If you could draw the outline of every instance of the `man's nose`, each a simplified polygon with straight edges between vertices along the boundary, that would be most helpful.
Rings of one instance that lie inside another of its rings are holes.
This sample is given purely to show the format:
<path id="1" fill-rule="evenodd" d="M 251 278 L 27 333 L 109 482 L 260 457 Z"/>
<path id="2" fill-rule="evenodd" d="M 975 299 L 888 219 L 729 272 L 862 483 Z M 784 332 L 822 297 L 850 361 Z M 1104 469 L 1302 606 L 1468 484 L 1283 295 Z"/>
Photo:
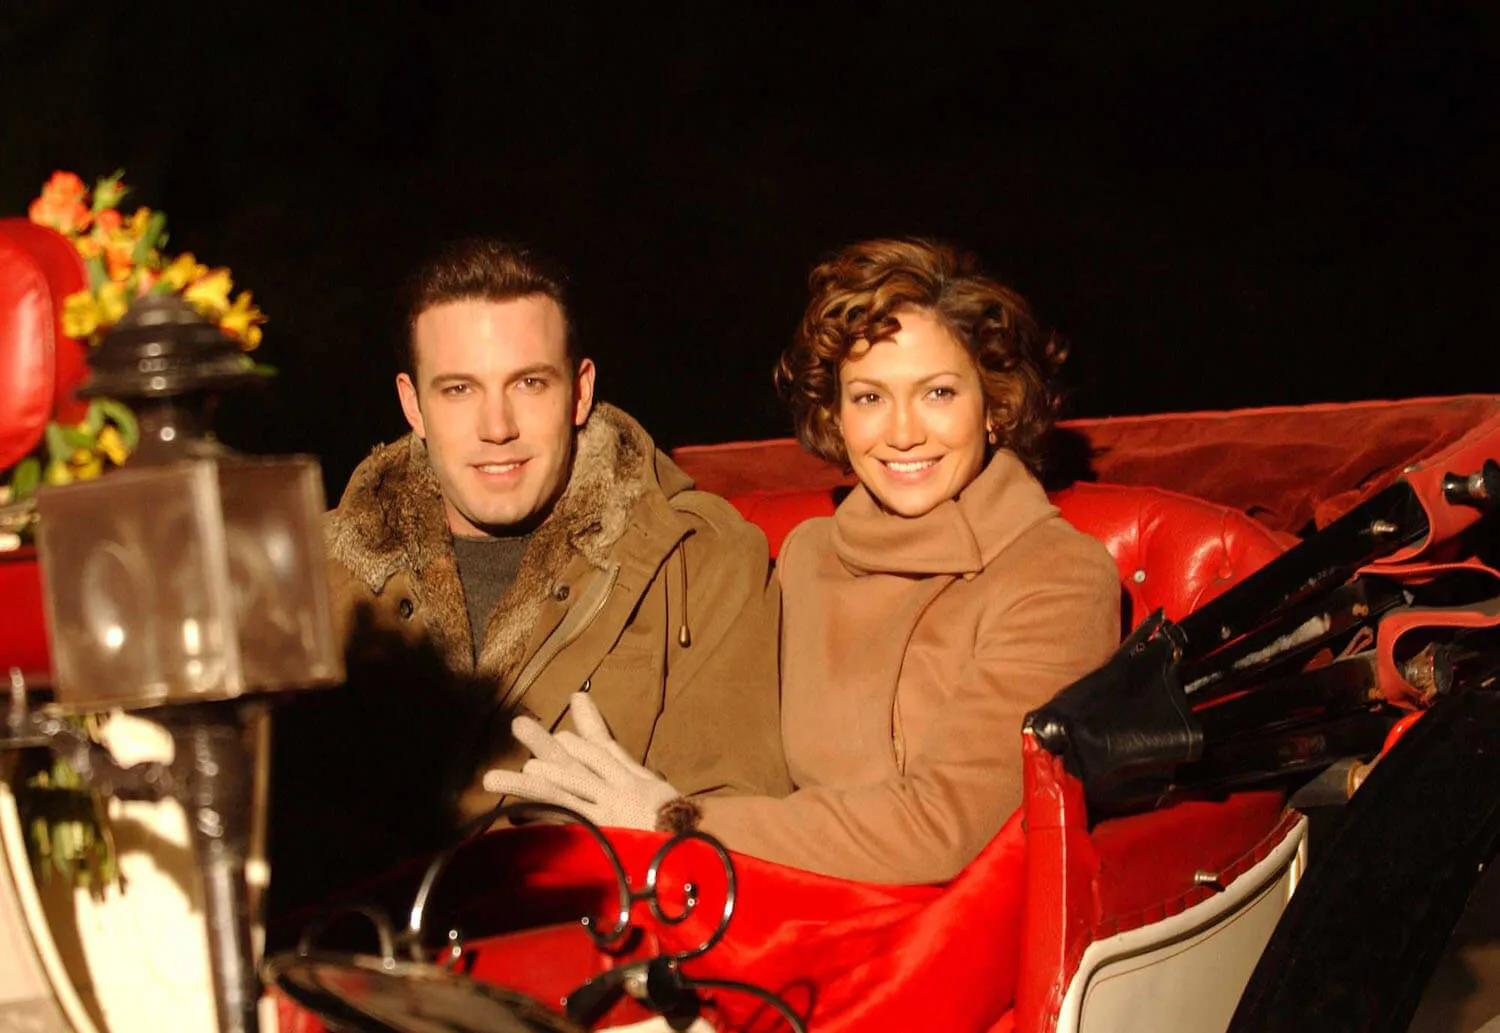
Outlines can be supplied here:
<path id="1" fill-rule="evenodd" d="M 502 443 L 512 440 L 519 435 L 513 409 L 504 392 L 488 394 L 481 409 L 480 437 L 486 441 Z"/>
<path id="2" fill-rule="evenodd" d="M 904 450 L 918 446 L 925 441 L 925 425 L 920 415 L 910 403 L 898 401 L 893 408 L 887 430 L 888 443 L 894 448 Z"/>

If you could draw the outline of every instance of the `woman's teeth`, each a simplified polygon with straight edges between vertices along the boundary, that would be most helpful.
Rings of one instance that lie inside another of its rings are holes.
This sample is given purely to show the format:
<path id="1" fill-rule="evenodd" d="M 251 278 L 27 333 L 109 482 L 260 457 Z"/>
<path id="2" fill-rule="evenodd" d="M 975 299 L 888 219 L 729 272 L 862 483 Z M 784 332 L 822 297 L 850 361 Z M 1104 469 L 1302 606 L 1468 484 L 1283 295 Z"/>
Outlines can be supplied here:
<path id="1" fill-rule="evenodd" d="M 936 464 L 936 458 L 916 461 L 883 461 L 885 465 L 894 472 L 901 473 L 913 473 L 930 467 Z"/>

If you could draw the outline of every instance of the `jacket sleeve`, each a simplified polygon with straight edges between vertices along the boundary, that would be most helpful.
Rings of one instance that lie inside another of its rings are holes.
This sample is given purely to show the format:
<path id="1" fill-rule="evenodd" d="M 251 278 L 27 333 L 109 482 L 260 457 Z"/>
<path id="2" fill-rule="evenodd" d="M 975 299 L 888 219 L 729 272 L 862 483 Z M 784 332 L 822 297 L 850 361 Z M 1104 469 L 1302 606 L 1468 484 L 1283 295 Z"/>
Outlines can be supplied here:
<path id="1" fill-rule="evenodd" d="M 1022 801 L 1020 727 L 1025 714 L 1107 659 L 1118 642 L 1119 582 L 1113 566 L 1093 542 L 1089 551 L 1057 557 L 1025 581 L 1036 586 L 1010 593 L 980 618 L 974 652 L 963 675 L 948 690 L 920 742 L 908 742 L 905 772 L 880 783 L 850 788 L 806 787 L 781 800 L 741 798 L 704 801 L 702 827 L 734 850 L 798 868 L 858 881 L 913 884 L 946 881 L 977 855 Z"/>
<path id="2" fill-rule="evenodd" d="M 662 574 L 669 579 L 667 666 L 662 708 L 644 761 L 686 795 L 749 794 L 782 797 L 790 790 L 779 725 L 779 648 L 780 596 L 764 534 L 722 499 L 696 491 L 673 501 L 694 519 L 695 529 L 679 546 L 679 554 L 669 559 Z M 685 627 L 689 644 L 683 645 L 679 635 Z"/>

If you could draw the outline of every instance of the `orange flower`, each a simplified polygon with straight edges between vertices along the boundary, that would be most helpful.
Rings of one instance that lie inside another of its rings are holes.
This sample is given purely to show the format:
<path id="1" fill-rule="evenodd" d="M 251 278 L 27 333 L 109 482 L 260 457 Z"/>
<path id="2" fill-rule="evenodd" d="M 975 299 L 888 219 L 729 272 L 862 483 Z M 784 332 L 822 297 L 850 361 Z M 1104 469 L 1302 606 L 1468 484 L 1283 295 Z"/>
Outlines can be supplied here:
<path id="1" fill-rule="evenodd" d="M 73 173 L 62 171 L 55 171 L 43 188 L 42 198 L 50 203 L 64 204 L 68 203 L 81 202 L 87 194 L 87 189 L 80 177 Z"/>
<path id="2" fill-rule="evenodd" d="M 96 232 L 107 236 L 117 233 L 123 228 L 124 221 L 118 209 L 109 208 L 98 212 L 94 215 Z"/>
<path id="3" fill-rule="evenodd" d="M 134 266 L 133 257 L 134 245 L 127 239 L 118 239 L 105 244 L 104 251 L 107 270 L 111 280 L 121 284 L 128 279 Z"/>
<path id="4" fill-rule="evenodd" d="M 89 210 L 81 203 L 51 204 L 41 197 L 31 203 L 28 210 L 28 216 L 32 222 L 55 229 L 65 234 L 73 234 L 86 229 L 90 220 Z"/>
<path id="5" fill-rule="evenodd" d="M 82 181 L 75 174 L 59 171 L 54 173 L 43 189 L 41 194 L 30 206 L 28 212 L 31 221 L 56 229 L 67 234 L 80 232 L 89 226 L 91 214 L 84 201 L 87 191 Z"/>

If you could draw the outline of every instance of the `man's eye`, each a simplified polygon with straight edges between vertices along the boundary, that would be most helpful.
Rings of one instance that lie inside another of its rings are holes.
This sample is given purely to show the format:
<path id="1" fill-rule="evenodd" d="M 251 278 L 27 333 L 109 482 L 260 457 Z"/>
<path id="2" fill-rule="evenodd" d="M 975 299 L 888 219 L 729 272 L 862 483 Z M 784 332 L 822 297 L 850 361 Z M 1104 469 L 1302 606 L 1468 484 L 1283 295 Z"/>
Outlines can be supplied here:
<path id="1" fill-rule="evenodd" d="M 546 388 L 548 383 L 545 377 L 537 376 L 528 376 L 522 378 L 517 382 L 519 387 L 523 390 L 530 392 L 535 392 L 540 391 Z"/>
<path id="2" fill-rule="evenodd" d="M 442 388 L 441 392 L 444 396 L 451 397 L 457 397 L 467 393 L 470 389 L 470 385 L 462 383 L 448 384 Z"/>

